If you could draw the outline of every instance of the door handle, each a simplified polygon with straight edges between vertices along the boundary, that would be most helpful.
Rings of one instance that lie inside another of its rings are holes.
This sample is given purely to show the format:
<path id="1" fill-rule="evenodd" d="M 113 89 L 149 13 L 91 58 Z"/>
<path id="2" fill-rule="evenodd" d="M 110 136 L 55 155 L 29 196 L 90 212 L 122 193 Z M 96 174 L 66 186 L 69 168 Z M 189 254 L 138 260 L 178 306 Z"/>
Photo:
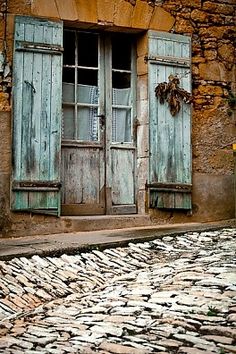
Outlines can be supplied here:
<path id="1" fill-rule="evenodd" d="M 100 126 L 102 129 L 105 125 L 105 115 L 103 114 L 97 115 L 98 119 L 99 117 Z"/>

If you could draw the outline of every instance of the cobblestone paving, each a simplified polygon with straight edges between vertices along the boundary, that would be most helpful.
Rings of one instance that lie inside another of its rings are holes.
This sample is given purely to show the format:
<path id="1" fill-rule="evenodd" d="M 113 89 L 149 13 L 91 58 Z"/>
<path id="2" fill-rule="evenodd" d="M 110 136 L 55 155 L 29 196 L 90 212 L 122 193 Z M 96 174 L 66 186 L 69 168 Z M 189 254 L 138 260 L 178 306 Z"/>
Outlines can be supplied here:
<path id="1" fill-rule="evenodd" d="M 149 242 L 139 243 L 130 243 L 128 247 L 122 247 L 100 251 L 96 250 L 58 257 L 44 257 L 34 256 L 28 259 L 23 257 L 0 263 L 0 353 L 8 354 L 33 353 L 104 353 L 142 354 L 149 353 L 184 353 L 188 354 L 215 353 L 236 353 L 236 229 L 224 229 L 215 231 L 188 233 L 173 237 L 167 236 Z"/>

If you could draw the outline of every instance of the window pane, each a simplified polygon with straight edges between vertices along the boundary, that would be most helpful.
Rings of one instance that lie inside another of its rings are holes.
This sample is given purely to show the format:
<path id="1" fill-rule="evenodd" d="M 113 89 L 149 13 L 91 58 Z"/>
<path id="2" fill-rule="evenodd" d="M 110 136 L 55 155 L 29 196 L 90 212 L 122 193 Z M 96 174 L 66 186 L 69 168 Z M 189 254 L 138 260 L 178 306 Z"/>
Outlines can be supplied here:
<path id="1" fill-rule="evenodd" d="M 115 88 L 130 88 L 130 79 L 131 75 L 128 73 L 113 72 L 112 75 L 112 87 Z"/>
<path id="2" fill-rule="evenodd" d="M 70 83 L 63 83 L 62 88 L 62 92 L 63 102 L 74 102 L 75 100 L 75 95 L 74 88 L 75 90 L 75 85 Z"/>
<path id="3" fill-rule="evenodd" d="M 63 76 L 62 80 L 63 82 L 72 83 L 74 84 L 75 82 L 75 70 L 72 68 L 63 68 Z"/>
<path id="4" fill-rule="evenodd" d="M 62 92 L 62 96 L 63 102 L 74 102 L 75 100 L 75 70 L 70 68 L 63 68 L 63 79 Z"/>
<path id="5" fill-rule="evenodd" d="M 98 104 L 98 88 L 97 86 L 85 85 L 78 85 L 77 88 L 77 102 L 81 103 Z"/>
<path id="6" fill-rule="evenodd" d="M 130 88 L 122 89 L 113 88 L 112 91 L 112 104 L 115 105 L 124 105 L 129 106 L 131 103 L 131 90 Z"/>
<path id="7" fill-rule="evenodd" d="M 75 33 L 71 31 L 64 31 L 63 45 L 64 47 L 63 60 L 63 64 L 66 65 L 75 65 Z"/>
<path id="8" fill-rule="evenodd" d="M 77 123 L 78 125 L 78 138 L 79 140 L 88 141 L 97 141 L 98 139 L 98 117 L 97 108 L 87 107 L 78 107 Z"/>
<path id="9" fill-rule="evenodd" d="M 131 42 L 126 36 L 118 35 L 114 35 L 112 39 L 112 68 L 115 69 L 130 70 L 131 68 Z"/>
<path id="10" fill-rule="evenodd" d="M 82 69 L 78 69 L 78 82 L 79 84 L 88 85 L 97 86 L 98 84 L 98 79 L 97 70 L 90 70 Z"/>
<path id="11" fill-rule="evenodd" d="M 74 119 L 74 107 L 65 107 L 64 105 L 63 109 L 63 113 L 62 132 L 62 138 L 67 139 L 73 139 L 74 137 L 75 132 Z"/>
<path id="12" fill-rule="evenodd" d="M 96 34 L 84 33 L 80 32 L 82 33 L 78 33 L 78 66 L 97 67 L 98 65 L 98 37 Z"/>
<path id="13" fill-rule="evenodd" d="M 126 142 L 131 142 L 131 110 L 129 109 L 121 109 L 113 108 L 112 115 L 112 141 L 115 142 L 121 142 L 119 143 Z"/>

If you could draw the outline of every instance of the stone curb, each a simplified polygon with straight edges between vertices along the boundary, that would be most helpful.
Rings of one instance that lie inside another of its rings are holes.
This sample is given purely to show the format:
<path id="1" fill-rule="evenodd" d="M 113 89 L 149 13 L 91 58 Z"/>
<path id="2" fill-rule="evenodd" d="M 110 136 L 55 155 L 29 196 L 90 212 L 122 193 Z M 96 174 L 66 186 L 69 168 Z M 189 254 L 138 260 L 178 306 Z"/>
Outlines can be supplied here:
<path id="1" fill-rule="evenodd" d="M 207 223 L 205 223 L 172 224 L 147 227 L 139 227 L 127 229 L 105 230 L 99 231 L 70 233 L 46 235 L 8 239 L 0 239 L 0 260 L 9 260 L 15 257 L 32 257 L 33 255 L 48 256 L 58 256 L 64 253 L 68 254 L 72 254 L 80 250 L 87 251 L 94 249 L 102 250 L 108 248 L 123 246 L 127 246 L 129 242 L 134 242 L 133 243 L 153 240 L 164 235 L 178 235 L 181 233 L 195 231 L 216 230 L 225 227 L 234 227 L 236 224 L 235 218 L 230 220 Z"/>

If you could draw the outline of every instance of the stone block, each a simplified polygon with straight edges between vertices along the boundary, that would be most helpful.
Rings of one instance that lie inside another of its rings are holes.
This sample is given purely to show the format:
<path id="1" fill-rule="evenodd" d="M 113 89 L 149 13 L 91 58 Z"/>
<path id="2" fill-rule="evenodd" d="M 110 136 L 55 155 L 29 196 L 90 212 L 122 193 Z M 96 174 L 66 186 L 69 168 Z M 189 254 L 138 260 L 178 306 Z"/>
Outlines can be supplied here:
<path id="1" fill-rule="evenodd" d="M 147 194 L 146 190 L 139 190 L 138 192 L 137 199 L 137 203 L 138 213 L 141 214 L 145 214 L 146 210 L 147 198 Z"/>
<path id="2" fill-rule="evenodd" d="M 194 9 L 191 13 L 191 17 L 194 21 L 202 23 L 207 22 L 208 16 L 206 12 L 196 9 Z"/>
<path id="3" fill-rule="evenodd" d="M 139 123 L 140 124 L 148 124 L 148 115 L 149 103 L 147 99 L 145 100 L 138 101 L 137 110 L 137 115 Z"/>
<path id="4" fill-rule="evenodd" d="M 225 64 L 230 70 L 235 61 L 235 55 L 234 51 L 235 49 L 233 44 L 231 43 L 219 43 L 218 52 L 219 57 Z"/>
<path id="5" fill-rule="evenodd" d="M 148 180 L 148 173 L 149 159 L 144 157 L 145 158 L 137 158 L 137 166 L 138 184 L 138 188 L 141 189 L 145 189 L 145 186 Z"/>
<path id="6" fill-rule="evenodd" d="M 201 5 L 202 1 L 200 0 L 191 0 L 191 7 L 196 8 L 201 8 L 202 4 Z M 190 1 L 188 0 L 181 0 L 182 6 L 190 6 Z"/>
<path id="7" fill-rule="evenodd" d="M 137 56 L 140 57 L 138 56 L 143 56 L 147 55 L 148 51 L 148 37 L 146 33 L 145 34 L 139 37 L 138 36 L 137 45 Z"/>
<path id="8" fill-rule="evenodd" d="M 202 40 L 207 39 L 207 41 L 214 39 L 222 39 L 224 36 L 225 38 L 229 37 L 232 30 L 232 27 L 230 26 L 209 26 L 211 27 L 207 27 L 201 28 L 199 30 L 199 36 L 202 37 Z"/>
<path id="9" fill-rule="evenodd" d="M 200 63 L 199 66 L 199 70 L 200 78 L 201 78 L 205 80 L 220 81 L 231 81 L 234 74 L 227 70 L 224 64 L 218 61 L 213 61 L 215 62 L 205 63 Z"/>
<path id="10" fill-rule="evenodd" d="M 0 111 L 10 111 L 11 107 L 10 106 L 9 98 L 9 94 L 4 92 L 0 92 Z"/>
<path id="11" fill-rule="evenodd" d="M 170 31 L 172 28 L 175 22 L 175 18 L 168 12 L 162 8 L 160 7 L 155 7 L 152 18 L 151 19 L 149 29 L 163 31 Z"/>
<path id="12" fill-rule="evenodd" d="M 182 34 L 192 34 L 194 32 L 194 28 L 191 21 L 187 19 L 183 19 L 181 18 L 177 20 L 176 19 L 175 30 L 176 32 Z"/>
<path id="13" fill-rule="evenodd" d="M 3 173 L 10 173 L 11 167 L 11 117 L 10 112 L 0 112 L 0 124 L 1 128 L 0 139 L 0 147 L 1 155 L 0 172 Z"/>
<path id="14" fill-rule="evenodd" d="M 213 49 L 209 49 L 211 50 L 205 50 L 204 53 L 204 57 L 208 60 L 215 60 L 217 57 L 217 51 Z"/>
<path id="15" fill-rule="evenodd" d="M 148 3 L 141 0 L 137 0 L 134 9 L 132 16 L 131 25 L 133 28 L 148 29 L 149 25 L 154 9 L 153 7 L 148 4 Z"/>
<path id="16" fill-rule="evenodd" d="M 198 92 L 202 95 L 210 95 L 219 96 L 223 95 L 223 89 L 219 86 L 204 85 L 200 85 L 198 88 Z"/>
<path id="17" fill-rule="evenodd" d="M 146 62 L 145 61 L 145 56 L 141 56 L 137 58 L 137 75 L 143 75 L 147 74 L 148 70 L 148 66 Z"/>
<path id="18" fill-rule="evenodd" d="M 47 1 L 49 0 L 34 0 L 31 5 L 31 10 L 33 15 L 38 16 L 43 16 L 49 18 L 60 18 L 55 1 L 56 0 Z"/>
<path id="19" fill-rule="evenodd" d="M 97 8 L 98 22 L 111 23 L 113 23 L 114 12 L 115 8 L 115 0 L 97 0 Z"/>
<path id="20" fill-rule="evenodd" d="M 145 125 L 140 124 L 137 128 L 137 156 L 142 158 L 144 157 L 148 157 L 149 149 L 149 125 L 147 124 L 143 124 Z"/>
<path id="21" fill-rule="evenodd" d="M 8 34 L 7 38 L 9 42 L 9 44 L 12 48 L 13 43 L 11 43 L 12 38 L 13 40 L 14 28 L 15 16 L 11 14 L 8 14 L 7 27 L 7 34 Z"/>
<path id="22" fill-rule="evenodd" d="M 192 57 L 192 62 L 193 64 L 197 64 L 206 62 L 206 59 L 200 56 L 196 56 Z"/>
<path id="23" fill-rule="evenodd" d="M 113 21 L 114 19 L 114 23 L 116 26 L 127 27 L 131 27 L 131 20 L 134 7 L 128 2 L 121 0 L 117 0 L 116 2 L 114 16 Z"/>
<path id="24" fill-rule="evenodd" d="M 144 76 L 138 76 L 137 85 L 137 98 L 138 102 L 141 101 L 147 101 L 148 99 L 148 76 L 146 75 L 142 75 Z"/>
<path id="25" fill-rule="evenodd" d="M 202 7 L 204 11 L 206 11 L 209 13 L 217 13 L 226 15 L 230 15 L 235 12 L 234 11 L 233 1 L 231 5 L 229 4 L 219 4 L 214 1 L 215 2 L 207 1 L 205 3 L 204 1 L 203 7 Z"/>
<path id="26" fill-rule="evenodd" d="M 195 173 L 193 176 L 193 209 L 196 214 L 197 219 L 202 221 L 219 220 L 225 220 L 229 219 L 234 218 L 234 195 L 233 176 L 221 175 L 216 175 Z"/>
<path id="27" fill-rule="evenodd" d="M 33 1 L 19 0 L 14 0 L 12 1 L 8 1 L 8 13 L 18 14 L 23 15 L 30 15 L 31 13 L 31 6 L 30 6 Z M 0 2 L 3 3 L 7 1 L 5 1 Z"/>
<path id="28" fill-rule="evenodd" d="M 78 16 L 77 15 L 77 10 L 76 5 L 74 0 L 66 0 L 68 1 L 60 0 L 55 0 L 56 2 L 57 8 L 59 13 L 60 19 L 65 20 L 73 21 L 77 20 Z"/>
<path id="29" fill-rule="evenodd" d="M 91 0 L 87 1 L 81 0 L 75 0 L 75 4 L 77 9 L 77 16 L 80 22 L 93 23 L 97 23 L 98 18 L 97 15 L 97 0 Z"/>

